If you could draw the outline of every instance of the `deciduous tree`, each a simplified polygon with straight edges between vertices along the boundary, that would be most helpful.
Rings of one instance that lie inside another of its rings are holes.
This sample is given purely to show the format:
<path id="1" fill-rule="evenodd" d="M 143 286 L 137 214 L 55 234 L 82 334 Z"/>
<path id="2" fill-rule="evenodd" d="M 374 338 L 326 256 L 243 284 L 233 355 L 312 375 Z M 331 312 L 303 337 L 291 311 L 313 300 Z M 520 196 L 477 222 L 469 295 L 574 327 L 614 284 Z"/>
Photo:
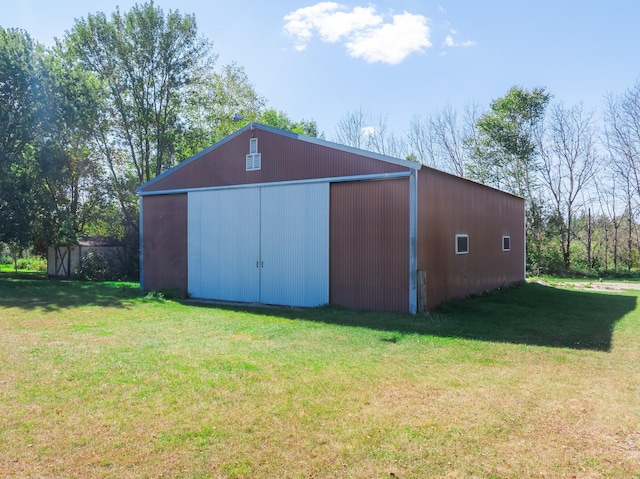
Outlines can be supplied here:
<path id="1" fill-rule="evenodd" d="M 505 96 L 493 101 L 490 106 L 490 111 L 481 116 L 477 122 L 477 135 L 472 144 L 472 162 L 469 166 L 469 177 L 503 189 L 526 198 L 531 202 L 536 198 L 535 172 L 538 168 L 537 146 L 534 134 L 542 119 L 551 96 L 544 88 L 536 88 L 529 90 L 518 87 L 512 87 Z"/>
<path id="2" fill-rule="evenodd" d="M 569 108 L 559 104 L 553 106 L 543 128 L 538 131 L 538 150 L 542 160 L 542 170 L 543 182 L 549 194 L 557 217 L 562 219 L 559 238 L 565 267 L 571 267 L 571 243 L 575 235 L 573 220 L 576 214 L 583 206 L 582 202 L 589 187 L 594 186 L 593 181 L 597 172 L 600 157 L 596 149 L 596 133 L 592 113 L 585 112 L 580 104 Z M 586 253 L 590 252 L 590 234 Z"/>
<path id="3" fill-rule="evenodd" d="M 10 243 L 22 247 L 29 242 L 36 213 L 36 199 L 39 187 L 37 166 L 33 157 L 33 145 L 39 130 L 39 109 L 41 105 L 41 87 L 38 69 L 38 58 L 42 50 L 26 32 L 13 29 L 6 30 L 0 27 L 0 242 Z"/>
<path id="4" fill-rule="evenodd" d="M 109 19 L 103 12 L 78 20 L 66 38 L 66 45 L 82 66 L 98 79 L 104 90 L 104 124 L 110 128 L 100 132 L 111 152 L 106 157 L 113 175 L 123 182 L 122 176 L 133 175 L 138 184 L 148 181 L 175 163 L 176 138 L 183 125 L 183 115 L 189 94 L 200 87 L 214 59 L 210 52 L 210 42 L 198 35 L 195 17 L 172 11 L 166 14 L 152 2 L 134 6 L 124 14 L 117 9 Z"/>
<path id="5" fill-rule="evenodd" d="M 302 120 L 297 122 L 290 119 L 286 113 L 271 108 L 265 111 L 258 119 L 258 121 L 264 124 L 289 131 L 299 134 L 312 137 L 323 137 L 323 134 L 319 130 L 315 120 Z"/>

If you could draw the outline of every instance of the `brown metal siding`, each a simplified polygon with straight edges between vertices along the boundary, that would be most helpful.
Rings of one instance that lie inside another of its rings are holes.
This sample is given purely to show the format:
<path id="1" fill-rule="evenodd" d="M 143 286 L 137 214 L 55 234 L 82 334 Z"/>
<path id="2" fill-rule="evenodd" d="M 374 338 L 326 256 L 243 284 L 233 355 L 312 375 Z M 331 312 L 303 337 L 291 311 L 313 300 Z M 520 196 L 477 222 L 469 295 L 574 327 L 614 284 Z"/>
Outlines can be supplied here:
<path id="1" fill-rule="evenodd" d="M 332 184 L 330 194 L 330 303 L 354 309 L 409 312 L 409 182 L 407 178 L 381 181 L 364 181 Z"/>
<path id="2" fill-rule="evenodd" d="M 451 298 L 463 297 L 517 282 L 524 279 L 525 252 L 524 247 L 524 199 L 429 168 L 424 168 L 419 172 L 418 197 L 418 270 L 427 270 L 427 307 L 432 308 Z M 455 234 L 469 234 L 469 254 L 459 255 L 455 253 Z M 510 236 L 511 248 L 509 252 L 502 252 L 502 236 Z"/>
<path id="3" fill-rule="evenodd" d="M 183 194 L 143 197 L 143 226 L 142 230 L 143 266 L 143 273 L 144 289 L 149 290 L 155 290 L 165 288 L 176 288 L 186 292 L 188 288 L 187 253 L 187 241 L 188 237 L 187 222 L 187 214 L 188 210 L 187 193 Z"/>
<path id="4" fill-rule="evenodd" d="M 143 191 L 153 191 L 272 182 L 406 171 L 406 167 L 335 149 L 264 130 L 257 129 L 253 131 L 248 130 L 187 164 L 177 169 L 173 173 L 146 187 Z M 247 172 L 245 159 L 249 151 L 249 141 L 253 134 L 258 140 L 258 149 L 262 157 L 261 170 Z"/>

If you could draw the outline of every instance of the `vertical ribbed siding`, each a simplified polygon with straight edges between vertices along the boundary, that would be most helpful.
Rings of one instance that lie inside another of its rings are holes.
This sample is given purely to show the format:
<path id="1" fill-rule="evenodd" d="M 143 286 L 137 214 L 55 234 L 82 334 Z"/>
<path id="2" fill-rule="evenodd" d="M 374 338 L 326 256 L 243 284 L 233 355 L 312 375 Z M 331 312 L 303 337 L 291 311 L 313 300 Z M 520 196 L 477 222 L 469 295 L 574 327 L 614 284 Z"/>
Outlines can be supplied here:
<path id="1" fill-rule="evenodd" d="M 326 182 L 316 184 L 269 187 L 261 187 L 261 302 L 269 304 L 281 304 L 306 307 L 326 305 L 329 301 L 329 186 Z"/>
<path id="2" fill-rule="evenodd" d="M 143 269 L 143 275 L 142 282 L 146 290 L 154 290 L 166 288 L 175 288 L 186 292 L 188 287 L 187 280 L 187 194 L 143 197 L 142 204 L 144 213 L 142 229 L 143 233 L 141 254 Z"/>
<path id="3" fill-rule="evenodd" d="M 524 280 L 524 199 L 432 169 L 424 168 L 419 172 L 418 237 L 418 269 L 427 271 L 427 307 L 432 308 L 451 298 L 463 297 Z M 455 234 L 466 234 L 469 238 L 469 254 L 455 254 Z M 502 251 L 502 236 L 511 236 L 511 251 Z"/>
<path id="4" fill-rule="evenodd" d="M 188 229 L 189 239 L 189 293 L 196 298 L 201 298 L 248 302 L 259 302 L 260 271 L 257 265 L 260 258 L 260 193 L 258 188 L 229 190 L 189 192 L 189 225 Z"/>
<path id="5" fill-rule="evenodd" d="M 308 142 L 262 130 L 248 131 L 208 152 L 201 157 L 177 169 L 173 173 L 145 188 L 145 192 L 190 188 L 212 187 L 287 181 L 321 178 L 398 172 L 407 171 L 407 167 Z M 249 152 L 249 142 L 252 134 L 259 138 L 258 150 L 261 155 L 261 170 L 246 171 L 246 156 Z"/>
<path id="6" fill-rule="evenodd" d="M 330 302 L 347 308 L 407 312 L 409 305 L 409 179 L 336 183 L 331 185 L 330 200 Z"/>
<path id="7" fill-rule="evenodd" d="M 296 306 L 318 306 L 328 303 L 329 199 L 329 186 L 326 182 L 317 184 L 230 189 L 189 192 L 189 293 L 195 297 L 230 301 L 255 302 Z"/>

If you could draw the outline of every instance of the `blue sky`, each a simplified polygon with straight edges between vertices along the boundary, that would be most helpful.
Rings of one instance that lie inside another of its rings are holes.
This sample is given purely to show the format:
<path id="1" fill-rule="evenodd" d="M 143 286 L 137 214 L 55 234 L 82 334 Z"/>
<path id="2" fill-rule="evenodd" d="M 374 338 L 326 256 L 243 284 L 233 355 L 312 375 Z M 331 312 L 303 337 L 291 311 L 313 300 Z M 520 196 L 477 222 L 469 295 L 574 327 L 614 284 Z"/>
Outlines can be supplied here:
<path id="1" fill-rule="evenodd" d="M 235 61 L 245 68 L 257 91 L 268 99 L 268 105 L 287 113 L 293 120 L 314 119 L 330 140 L 337 124 L 349 111 L 362 107 L 375 115 L 386 114 L 390 128 L 401 134 L 414 115 L 424 115 L 450 104 L 461 114 L 465 104 L 474 101 L 485 107 L 515 84 L 527 88 L 543 86 L 566 105 L 582 102 L 588 109 L 600 112 L 605 94 L 622 92 L 640 79 L 640 0 L 613 0 L 605 3 L 564 0 L 513 1 L 509 0 L 467 1 L 386 0 L 325 2 L 288 0 L 273 2 L 250 0 L 155 0 L 165 13 L 171 10 L 195 14 L 200 33 L 212 41 L 220 66 Z M 77 18 L 100 11 L 110 14 L 118 4 L 124 12 L 137 2 L 130 0 L 102 0 L 96 3 L 85 0 L 18 0 L 1 9 L 0 26 L 25 28 L 39 42 L 51 46 L 54 37 L 62 38 Z"/>

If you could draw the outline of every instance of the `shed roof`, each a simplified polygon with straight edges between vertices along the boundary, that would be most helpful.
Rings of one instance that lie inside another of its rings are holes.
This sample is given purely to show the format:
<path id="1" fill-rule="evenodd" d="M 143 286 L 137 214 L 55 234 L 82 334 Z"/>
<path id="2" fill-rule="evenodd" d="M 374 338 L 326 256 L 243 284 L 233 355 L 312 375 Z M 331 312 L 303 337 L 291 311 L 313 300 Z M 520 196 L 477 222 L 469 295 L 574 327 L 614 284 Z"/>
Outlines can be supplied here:
<path id="1" fill-rule="evenodd" d="M 77 244 L 81 246 L 90 247 L 116 247 L 123 246 L 122 242 L 116 239 L 111 237 L 93 236 L 85 236 L 79 238 Z"/>

